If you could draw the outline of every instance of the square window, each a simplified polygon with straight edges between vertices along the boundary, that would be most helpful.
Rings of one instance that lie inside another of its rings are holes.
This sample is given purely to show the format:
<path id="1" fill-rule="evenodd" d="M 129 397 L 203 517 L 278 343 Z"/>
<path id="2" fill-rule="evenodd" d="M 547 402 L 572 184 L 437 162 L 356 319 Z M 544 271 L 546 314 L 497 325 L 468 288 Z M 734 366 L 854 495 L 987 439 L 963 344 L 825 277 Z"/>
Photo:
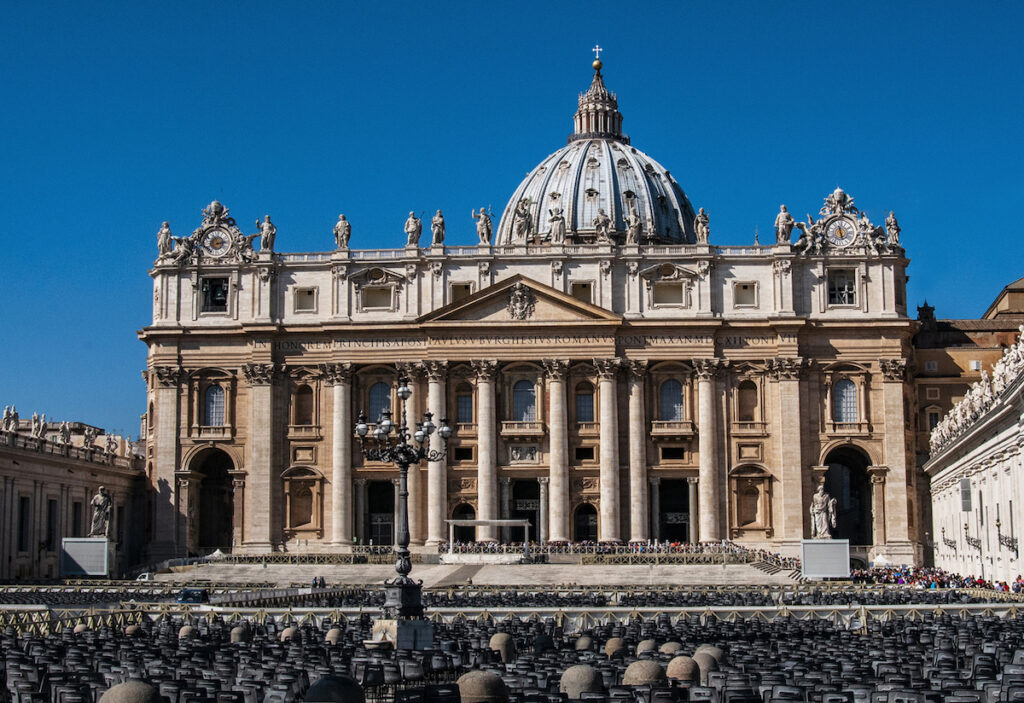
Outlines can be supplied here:
<path id="1" fill-rule="evenodd" d="M 452 283 L 450 288 L 451 294 L 450 299 L 452 303 L 469 297 L 472 293 L 472 284 L 468 283 Z"/>
<path id="2" fill-rule="evenodd" d="M 594 447 L 590 446 L 586 447 L 575 447 L 575 460 L 578 462 L 589 461 L 593 461 L 595 457 L 595 452 Z"/>
<path id="3" fill-rule="evenodd" d="M 392 287 L 367 287 L 362 290 L 362 307 L 365 309 L 391 309 L 393 297 Z"/>
<path id="4" fill-rule="evenodd" d="M 925 362 L 925 371 L 930 372 L 936 372 L 938 369 L 938 364 L 936 360 L 929 360 Z"/>
<path id="5" fill-rule="evenodd" d="M 227 312 L 228 292 L 228 279 L 226 278 L 205 278 L 201 280 L 200 288 L 201 296 L 201 312 L 208 313 Z"/>
<path id="6" fill-rule="evenodd" d="M 462 461 L 471 462 L 473 459 L 473 447 L 455 447 L 453 459 L 457 462 L 464 462 Z"/>
<path id="7" fill-rule="evenodd" d="M 737 307 L 745 306 L 752 307 L 756 307 L 756 283 L 752 282 L 747 282 L 743 283 L 734 283 L 734 305 Z"/>
<path id="8" fill-rule="evenodd" d="M 317 288 L 312 287 L 308 288 L 298 288 L 294 290 L 294 310 L 297 312 L 316 312 L 316 306 Z"/>
<path id="9" fill-rule="evenodd" d="M 982 362 L 979 360 L 970 360 L 970 371 L 982 371 Z"/>
<path id="10" fill-rule="evenodd" d="M 684 292 L 682 283 L 670 282 L 660 282 L 653 285 L 652 301 L 654 305 L 677 306 L 682 306 L 684 302 Z"/>
<path id="11" fill-rule="evenodd" d="M 571 296 L 584 302 L 591 303 L 593 302 L 592 291 L 592 283 L 588 282 L 573 282 L 571 285 Z"/>
<path id="12" fill-rule="evenodd" d="M 837 269 L 829 272 L 828 277 L 828 301 L 829 305 L 856 305 L 856 279 L 855 270 L 851 269 Z"/>
<path id="13" fill-rule="evenodd" d="M 940 396 L 939 388 L 935 387 L 928 387 L 926 390 L 926 399 L 931 400 L 938 400 Z"/>

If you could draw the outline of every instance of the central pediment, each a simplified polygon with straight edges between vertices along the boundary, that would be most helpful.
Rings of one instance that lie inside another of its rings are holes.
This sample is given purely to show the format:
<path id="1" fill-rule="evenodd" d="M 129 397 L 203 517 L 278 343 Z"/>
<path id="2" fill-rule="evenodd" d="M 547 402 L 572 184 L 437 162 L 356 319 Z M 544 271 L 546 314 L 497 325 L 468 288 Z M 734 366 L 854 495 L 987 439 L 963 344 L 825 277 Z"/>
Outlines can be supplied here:
<path id="1" fill-rule="evenodd" d="M 621 317 L 600 307 L 580 300 L 522 275 L 518 274 L 494 284 L 476 293 L 431 312 L 419 319 L 420 324 L 475 323 L 479 322 L 529 325 L 546 324 L 621 322 Z"/>

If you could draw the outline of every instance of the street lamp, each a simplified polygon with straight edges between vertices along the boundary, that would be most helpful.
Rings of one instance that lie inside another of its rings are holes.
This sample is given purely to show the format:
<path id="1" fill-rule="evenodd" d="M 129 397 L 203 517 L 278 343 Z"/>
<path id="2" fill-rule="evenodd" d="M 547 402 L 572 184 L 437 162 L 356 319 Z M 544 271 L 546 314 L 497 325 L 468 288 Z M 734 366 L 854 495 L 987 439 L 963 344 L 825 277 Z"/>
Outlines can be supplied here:
<path id="1" fill-rule="evenodd" d="M 424 461 L 441 461 L 447 452 L 447 442 L 452 432 L 445 419 L 441 419 L 439 427 L 434 424 L 432 413 L 425 411 L 422 422 L 416 423 L 416 429 L 410 433 L 406 415 L 406 405 L 413 392 L 405 378 L 400 378 L 397 394 L 401 404 L 400 423 L 395 425 L 390 409 L 382 411 L 371 437 L 365 413 L 360 413 L 355 428 L 362 456 L 367 460 L 395 464 L 399 471 L 399 495 L 396 542 L 396 578 L 385 582 L 385 602 L 383 610 L 385 618 L 394 621 L 422 620 L 423 614 L 421 591 L 422 582 L 410 579 L 411 563 L 408 546 L 410 541 L 408 518 L 408 471 L 410 466 Z M 429 438 L 436 432 L 443 442 L 442 449 L 429 449 Z"/>

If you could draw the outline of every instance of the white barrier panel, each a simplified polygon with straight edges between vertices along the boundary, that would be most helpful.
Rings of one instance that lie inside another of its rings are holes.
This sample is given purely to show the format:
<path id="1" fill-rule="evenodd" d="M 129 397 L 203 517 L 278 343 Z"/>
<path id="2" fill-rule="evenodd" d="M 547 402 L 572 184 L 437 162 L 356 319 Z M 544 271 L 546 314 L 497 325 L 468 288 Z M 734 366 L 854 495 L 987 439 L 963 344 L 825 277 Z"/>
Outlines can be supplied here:
<path id="1" fill-rule="evenodd" d="M 808 579 L 837 578 L 849 579 L 850 575 L 849 540 L 801 540 L 801 572 L 803 577 Z"/>

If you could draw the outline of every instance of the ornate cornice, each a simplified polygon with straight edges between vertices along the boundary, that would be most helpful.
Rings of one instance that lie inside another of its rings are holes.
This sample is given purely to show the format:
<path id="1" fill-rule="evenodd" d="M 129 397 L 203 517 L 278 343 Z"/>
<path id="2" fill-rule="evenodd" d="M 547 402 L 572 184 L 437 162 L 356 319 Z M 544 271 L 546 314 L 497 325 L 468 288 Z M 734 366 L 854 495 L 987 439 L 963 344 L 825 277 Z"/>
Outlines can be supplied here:
<path id="1" fill-rule="evenodd" d="M 692 360 L 692 364 L 698 379 L 699 380 L 712 380 L 729 365 L 727 360 L 721 358 L 709 357 L 707 358 L 696 358 Z"/>
<path id="2" fill-rule="evenodd" d="M 426 374 L 430 381 L 442 381 L 446 379 L 448 368 L 448 361 L 444 360 L 431 360 L 423 362 Z"/>
<path id="3" fill-rule="evenodd" d="M 347 363 L 333 363 L 323 364 L 319 366 L 320 370 L 327 385 L 332 385 L 347 384 L 351 382 L 352 372 L 352 364 Z"/>
<path id="4" fill-rule="evenodd" d="M 879 365 L 882 373 L 886 381 L 897 381 L 901 382 L 905 380 L 907 368 L 907 360 L 904 358 L 893 358 L 891 359 L 879 359 Z"/>
<path id="5" fill-rule="evenodd" d="M 278 365 L 273 363 L 250 363 L 242 366 L 242 370 L 247 382 L 251 386 L 256 386 L 269 385 L 273 383 L 274 378 L 280 370 Z"/>
<path id="6" fill-rule="evenodd" d="M 769 374 L 774 378 L 790 380 L 799 379 L 803 371 L 808 365 L 808 361 L 801 357 L 776 357 L 765 360 Z"/>
<path id="7" fill-rule="evenodd" d="M 486 360 L 472 360 L 470 363 L 478 380 L 492 380 L 496 377 L 499 367 L 499 361 L 492 359 Z"/>
<path id="8" fill-rule="evenodd" d="M 614 378 L 622 366 L 622 360 L 618 358 L 599 359 L 595 358 L 593 362 L 599 377 L 603 379 Z"/>
<path id="9" fill-rule="evenodd" d="M 542 363 L 544 367 L 547 378 L 551 380 L 564 380 L 568 369 L 568 362 L 558 359 L 543 359 Z"/>
<path id="10" fill-rule="evenodd" d="M 177 387 L 186 375 L 184 369 L 179 366 L 156 366 L 152 368 L 156 375 L 158 385 L 162 387 Z"/>

